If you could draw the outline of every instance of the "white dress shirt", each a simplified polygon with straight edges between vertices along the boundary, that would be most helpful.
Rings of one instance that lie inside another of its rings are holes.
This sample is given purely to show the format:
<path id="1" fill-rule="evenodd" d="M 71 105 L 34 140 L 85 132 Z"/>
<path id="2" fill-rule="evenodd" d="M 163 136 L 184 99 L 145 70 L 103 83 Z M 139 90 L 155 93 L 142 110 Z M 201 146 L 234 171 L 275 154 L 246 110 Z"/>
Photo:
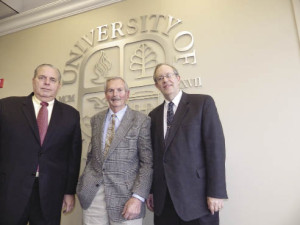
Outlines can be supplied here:
<path id="1" fill-rule="evenodd" d="M 164 110 L 163 118 L 164 124 L 164 137 L 165 137 L 167 130 L 167 117 L 168 105 L 170 101 L 169 101 L 165 99 Z M 182 96 L 182 91 L 180 90 L 178 94 L 176 96 L 172 101 L 174 103 L 173 108 L 174 116 L 175 114 L 177 109 Z"/>

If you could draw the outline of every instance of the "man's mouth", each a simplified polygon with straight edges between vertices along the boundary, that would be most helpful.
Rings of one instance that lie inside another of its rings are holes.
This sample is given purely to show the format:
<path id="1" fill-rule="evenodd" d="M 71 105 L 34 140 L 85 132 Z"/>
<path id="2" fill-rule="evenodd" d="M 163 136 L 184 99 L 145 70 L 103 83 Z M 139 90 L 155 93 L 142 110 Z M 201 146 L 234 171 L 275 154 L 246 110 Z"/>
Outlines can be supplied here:
<path id="1" fill-rule="evenodd" d="M 172 86 L 171 84 L 167 84 L 162 87 L 165 89 Z"/>
<path id="2" fill-rule="evenodd" d="M 44 91 L 51 91 L 51 89 L 43 88 L 41 89 Z"/>

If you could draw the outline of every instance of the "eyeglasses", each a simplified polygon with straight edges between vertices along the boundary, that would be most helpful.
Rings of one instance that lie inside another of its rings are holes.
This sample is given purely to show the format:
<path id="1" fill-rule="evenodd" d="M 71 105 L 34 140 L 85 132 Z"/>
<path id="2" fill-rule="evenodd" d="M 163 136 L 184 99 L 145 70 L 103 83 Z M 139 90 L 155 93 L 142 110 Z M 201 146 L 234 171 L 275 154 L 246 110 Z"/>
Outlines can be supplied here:
<path id="1" fill-rule="evenodd" d="M 41 82 L 45 82 L 48 78 L 46 76 L 42 75 L 38 76 L 37 75 L 37 79 Z M 57 81 L 58 80 L 53 77 L 51 77 L 49 78 L 50 82 L 51 83 L 55 84 Z"/>
<path id="2" fill-rule="evenodd" d="M 164 78 L 170 79 L 173 75 L 176 75 L 173 73 L 168 73 L 164 75 L 161 75 L 155 78 L 157 82 L 161 82 L 165 79 Z"/>

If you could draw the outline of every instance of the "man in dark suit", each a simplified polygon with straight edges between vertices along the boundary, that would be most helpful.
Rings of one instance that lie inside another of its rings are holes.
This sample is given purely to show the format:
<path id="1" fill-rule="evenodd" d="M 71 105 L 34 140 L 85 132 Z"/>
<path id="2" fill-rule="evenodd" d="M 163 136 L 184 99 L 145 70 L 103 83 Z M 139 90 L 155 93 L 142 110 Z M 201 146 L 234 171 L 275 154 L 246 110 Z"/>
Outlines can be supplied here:
<path id="1" fill-rule="evenodd" d="M 165 98 L 165 102 L 150 112 L 151 122 L 151 132 L 154 158 L 153 159 L 154 169 L 153 176 L 152 191 L 147 200 L 147 205 L 150 210 L 154 211 L 154 221 L 155 225 L 219 225 L 219 211 L 223 206 L 223 199 L 227 198 L 225 179 L 225 142 L 221 124 L 214 101 L 210 96 L 197 94 L 186 94 L 180 90 L 180 77 L 176 68 L 167 64 L 159 64 L 155 69 L 153 78 L 156 86 L 161 92 Z"/>
<path id="2" fill-rule="evenodd" d="M 70 212 L 74 206 L 75 200 L 74 196 L 79 172 L 81 153 L 81 141 L 80 119 L 79 112 L 70 106 L 57 101 L 55 97 L 61 85 L 61 76 L 59 70 L 50 64 L 42 64 L 35 69 L 34 76 L 32 80 L 33 88 L 33 93 L 26 97 L 9 97 L 0 100 L 0 221 L 0 225 L 26 225 L 28 221 L 30 225 L 60 225 L 61 209 L 65 212 Z"/>

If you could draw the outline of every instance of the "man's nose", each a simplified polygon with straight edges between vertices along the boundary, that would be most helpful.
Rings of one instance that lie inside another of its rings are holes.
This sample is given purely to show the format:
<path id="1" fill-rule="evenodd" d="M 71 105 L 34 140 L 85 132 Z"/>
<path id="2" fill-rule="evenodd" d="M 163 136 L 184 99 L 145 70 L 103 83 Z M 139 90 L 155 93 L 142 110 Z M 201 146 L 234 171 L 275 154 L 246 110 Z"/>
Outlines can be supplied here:
<path id="1" fill-rule="evenodd" d="M 164 75 L 163 77 L 162 75 L 162 81 L 165 82 L 171 79 L 170 78 L 168 75 Z"/>
<path id="2" fill-rule="evenodd" d="M 50 78 L 45 78 L 44 81 L 45 84 L 50 84 Z"/>

